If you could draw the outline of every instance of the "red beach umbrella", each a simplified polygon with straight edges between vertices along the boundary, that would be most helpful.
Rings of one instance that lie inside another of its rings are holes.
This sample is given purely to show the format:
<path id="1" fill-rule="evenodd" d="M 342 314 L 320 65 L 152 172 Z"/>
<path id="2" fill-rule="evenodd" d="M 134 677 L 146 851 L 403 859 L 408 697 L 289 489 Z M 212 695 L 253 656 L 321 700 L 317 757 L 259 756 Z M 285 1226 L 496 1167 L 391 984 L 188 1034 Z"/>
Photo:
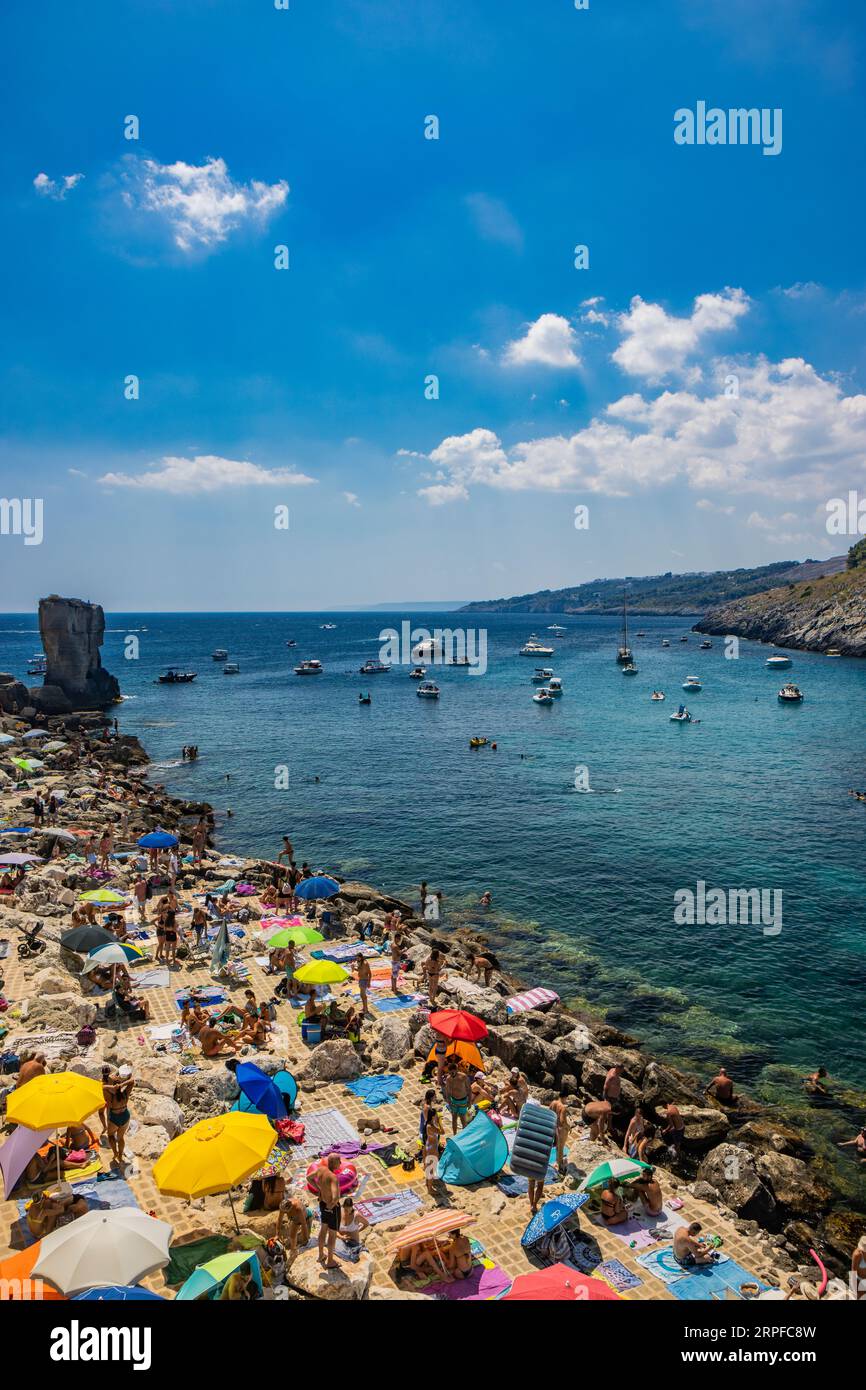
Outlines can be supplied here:
<path id="1" fill-rule="evenodd" d="M 487 1025 L 479 1018 L 466 1010 L 442 1010 L 429 1014 L 429 1024 L 435 1031 L 452 1040 L 470 1042 L 476 1042 L 488 1035 Z"/>
<path id="2" fill-rule="evenodd" d="M 509 1291 L 501 1301 L 619 1301 L 620 1297 L 612 1288 L 601 1280 L 581 1275 L 572 1268 L 560 1263 L 545 1269 L 518 1276 Z"/>

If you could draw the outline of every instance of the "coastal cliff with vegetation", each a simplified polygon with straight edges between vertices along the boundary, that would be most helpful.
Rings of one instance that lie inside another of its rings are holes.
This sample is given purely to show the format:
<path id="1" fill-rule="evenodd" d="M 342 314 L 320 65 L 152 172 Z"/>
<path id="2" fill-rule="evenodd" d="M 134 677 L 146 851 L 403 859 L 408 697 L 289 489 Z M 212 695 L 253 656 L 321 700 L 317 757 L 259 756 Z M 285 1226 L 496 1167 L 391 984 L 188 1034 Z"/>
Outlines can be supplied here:
<path id="1" fill-rule="evenodd" d="M 655 576 L 596 579 L 578 585 L 517 596 L 469 603 L 458 611 L 471 613 L 498 612 L 565 614 L 600 614 L 620 612 L 624 591 L 628 596 L 629 607 L 634 614 L 684 616 L 702 614 L 713 608 L 783 585 L 794 585 L 837 574 L 846 569 L 845 555 L 821 561 L 780 561 L 770 565 L 726 571 L 675 574 L 670 572 Z"/>
<path id="2" fill-rule="evenodd" d="M 849 549 L 845 570 L 797 582 L 789 581 L 768 591 L 722 604 L 714 608 L 695 624 L 696 631 L 721 635 L 735 635 L 784 647 L 822 652 L 834 649 L 847 656 L 866 656 L 866 542 L 865 538 Z"/>

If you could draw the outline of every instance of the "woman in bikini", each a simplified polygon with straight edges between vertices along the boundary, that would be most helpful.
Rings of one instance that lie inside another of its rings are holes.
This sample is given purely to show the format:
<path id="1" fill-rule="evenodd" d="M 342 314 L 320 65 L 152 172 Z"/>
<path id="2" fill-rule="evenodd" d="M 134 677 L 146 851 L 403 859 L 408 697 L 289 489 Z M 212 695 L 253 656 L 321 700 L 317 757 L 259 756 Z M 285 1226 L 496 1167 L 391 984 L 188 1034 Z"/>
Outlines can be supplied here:
<path id="1" fill-rule="evenodd" d="M 113 1156 L 112 1162 L 118 1165 L 123 1164 L 125 1136 L 130 1120 L 129 1100 L 135 1084 L 134 1078 L 130 1075 L 124 1076 L 119 1073 L 103 1084 L 103 1094 L 106 1105 L 107 1133 Z"/>

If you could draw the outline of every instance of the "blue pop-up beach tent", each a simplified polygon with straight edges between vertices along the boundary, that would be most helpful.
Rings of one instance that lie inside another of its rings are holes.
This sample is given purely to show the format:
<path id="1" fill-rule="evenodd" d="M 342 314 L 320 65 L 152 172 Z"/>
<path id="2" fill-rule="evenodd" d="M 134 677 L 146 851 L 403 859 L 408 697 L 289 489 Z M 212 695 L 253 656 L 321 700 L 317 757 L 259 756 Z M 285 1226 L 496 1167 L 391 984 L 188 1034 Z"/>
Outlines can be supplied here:
<path id="1" fill-rule="evenodd" d="M 470 1185 L 493 1177 L 501 1171 L 508 1157 L 508 1147 L 502 1131 L 483 1111 L 479 1111 L 467 1127 L 448 1140 L 437 1168 L 437 1177 L 447 1183 L 460 1186 Z"/>

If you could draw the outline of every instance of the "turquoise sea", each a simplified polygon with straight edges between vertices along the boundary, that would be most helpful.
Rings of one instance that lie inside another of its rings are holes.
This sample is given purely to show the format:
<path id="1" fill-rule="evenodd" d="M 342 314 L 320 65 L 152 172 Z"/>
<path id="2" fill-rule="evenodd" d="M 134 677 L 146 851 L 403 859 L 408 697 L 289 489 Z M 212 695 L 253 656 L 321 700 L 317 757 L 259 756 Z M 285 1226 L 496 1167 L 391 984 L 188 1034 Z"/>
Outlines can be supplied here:
<path id="1" fill-rule="evenodd" d="M 866 663 L 795 652 L 789 673 L 766 670 L 767 646 L 741 641 L 738 660 L 726 660 L 722 638 L 703 652 L 688 619 L 636 618 L 633 644 L 639 675 L 625 678 L 615 663 L 618 619 L 535 615 L 413 615 L 413 627 L 485 627 L 488 641 L 488 674 L 429 666 L 442 691 L 439 701 L 418 700 L 406 666 L 372 678 L 357 674 L 362 661 L 379 653 L 381 630 L 399 626 L 406 614 L 109 615 L 103 657 L 128 698 L 118 712 L 122 730 L 141 737 L 169 791 L 215 804 L 224 846 L 272 857 L 287 832 L 300 858 L 414 898 L 421 878 L 442 889 L 448 918 L 480 923 L 507 964 L 531 983 L 553 986 L 567 999 L 587 1002 L 653 1050 L 710 1074 L 719 1060 L 768 1105 L 803 1110 L 801 1072 L 825 1064 L 844 1098 L 844 1107 L 808 1116 L 830 1154 L 833 1139 L 850 1138 L 866 1100 L 862 1018 L 866 977 L 866 806 L 846 793 L 866 787 Z M 782 890 L 782 932 L 765 936 L 759 925 L 681 926 L 674 922 L 674 894 L 702 881 L 709 887 Z M 564 681 L 565 695 L 550 708 L 532 704 L 532 661 L 516 654 L 532 630 L 557 649 L 546 661 Z M 19 673 L 39 645 L 34 618 L 0 618 L 0 667 Z M 171 663 L 199 672 L 194 684 L 170 687 L 154 684 L 157 673 Z M 782 706 L 776 693 L 788 674 L 806 693 L 802 706 Z M 325 674 L 299 679 L 291 670 L 301 657 L 319 657 Z M 668 718 L 682 699 L 701 722 L 679 727 Z M 242 669 L 230 678 L 210 653 L 223 646 Z M 688 674 L 700 675 L 703 692 L 686 696 L 680 688 Z M 181 746 L 197 742 L 199 762 L 179 764 Z M 497 740 L 498 750 L 468 748 L 475 734 Z M 138 659 L 123 657 L 128 634 L 138 638 Z M 491 912 L 477 906 L 485 888 L 494 894 Z M 552 621 L 568 628 L 561 638 L 545 632 Z M 373 705 L 358 706 L 360 690 L 371 689 Z M 664 704 L 649 701 L 654 687 L 667 692 Z"/>

